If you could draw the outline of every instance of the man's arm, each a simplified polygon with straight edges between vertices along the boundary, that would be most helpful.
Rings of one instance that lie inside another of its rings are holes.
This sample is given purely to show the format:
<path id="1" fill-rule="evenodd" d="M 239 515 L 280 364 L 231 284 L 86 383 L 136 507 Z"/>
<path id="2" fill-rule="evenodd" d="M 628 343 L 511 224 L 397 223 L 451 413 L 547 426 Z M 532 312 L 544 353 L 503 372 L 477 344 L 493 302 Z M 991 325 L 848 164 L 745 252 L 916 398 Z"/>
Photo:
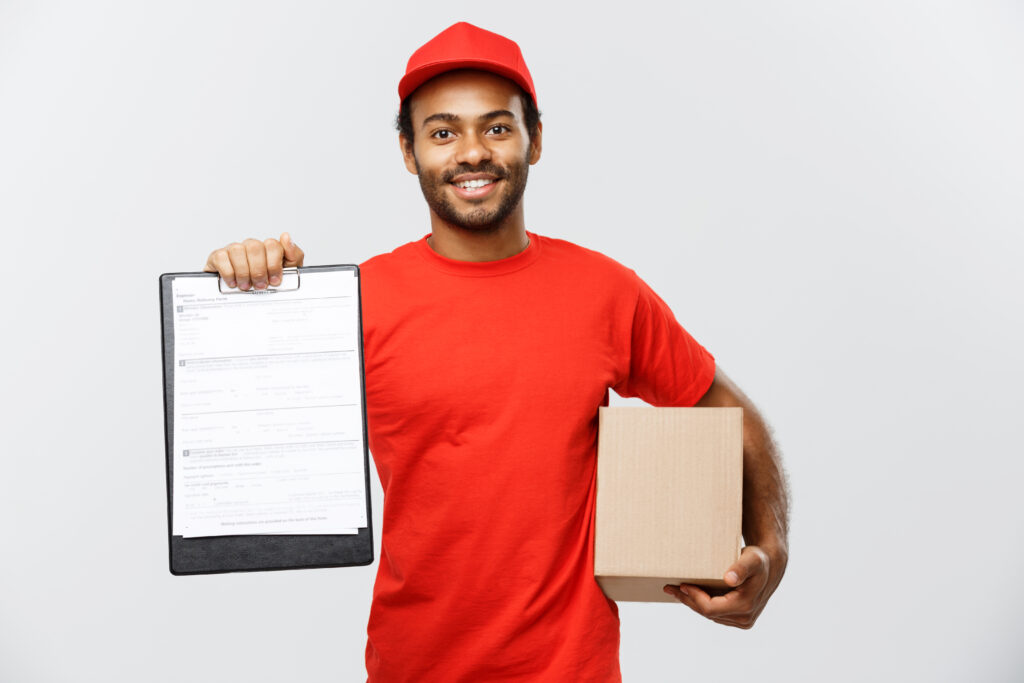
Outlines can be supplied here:
<path id="1" fill-rule="evenodd" d="M 746 629 L 752 626 L 782 579 L 788 559 L 788 489 L 780 457 L 766 425 L 754 405 L 719 368 L 713 382 L 697 406 L 738 406 L 744 408 L 743 427 L 743 535 L 746 544 L 737 562 L 726 571 L 723 579 L 732 589 L 722 595 L 712 596 L 703 588 L 687 584 L 665 587 L 666 591 L 702 615 L 719 623 Z"/>

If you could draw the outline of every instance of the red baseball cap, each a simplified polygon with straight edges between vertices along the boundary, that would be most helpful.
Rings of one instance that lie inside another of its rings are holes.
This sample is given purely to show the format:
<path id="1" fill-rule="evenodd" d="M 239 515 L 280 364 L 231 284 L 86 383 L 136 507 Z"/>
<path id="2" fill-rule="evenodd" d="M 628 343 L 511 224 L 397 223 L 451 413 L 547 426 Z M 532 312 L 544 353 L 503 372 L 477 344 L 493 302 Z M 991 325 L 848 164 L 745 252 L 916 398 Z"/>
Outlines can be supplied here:
<path id="1" fill-rule="evenodd" d="M 537 99 L 532 79 L 517 43 L 505 37 L 464 22 L 459 22 L 444 30 L 413 53 L 408 62 L 406 72 L 398 87 L 400 99 L 404 101 L 413 91 L 429 79 L 448 71 L 465 68 L 478 69 L 494 73 L 511 80 L 523 88 L 531 97 L 536 105 Z"/>

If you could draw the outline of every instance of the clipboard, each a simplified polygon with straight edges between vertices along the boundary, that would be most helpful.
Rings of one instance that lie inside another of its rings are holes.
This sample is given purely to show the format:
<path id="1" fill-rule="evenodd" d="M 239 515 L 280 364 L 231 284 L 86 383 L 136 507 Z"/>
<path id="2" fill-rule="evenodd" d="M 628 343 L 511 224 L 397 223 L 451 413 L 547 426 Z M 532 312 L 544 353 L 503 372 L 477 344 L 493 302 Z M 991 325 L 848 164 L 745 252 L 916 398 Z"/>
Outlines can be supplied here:
<path id="1" fill-rule="evenodd" d="M 195 272 L 161 274 L 159 280 L 160 288 L 165 425 L 165 447 L 169 564 L 170 572 L 175 575 L 357 566 L 370 565 L 374 560 L 369 479 L 369 454 L 367 442 L 365 396 L 365 369 L 363 355 L 359 270 L 357 265 L 330 265 L 287 269 L 281 286 L 246 292 L 224 289 L 217 273 Z M 360 407 L 362 428 L 363 489 L 366 509 L 365 514 L 366 525 L 355 534 L 251 534 L 205 536 L 192 538 L 174 534 L 174 495 L 175 339 L 173 284 L 177 278 L 217 278 L 219 293 L 242 297 L 252 297 L 254 302 L 271 299 L 275 292 L 302 288 L 302 275 L 327 271 L 351 271 L 356 280 L 356 312 Z"/>

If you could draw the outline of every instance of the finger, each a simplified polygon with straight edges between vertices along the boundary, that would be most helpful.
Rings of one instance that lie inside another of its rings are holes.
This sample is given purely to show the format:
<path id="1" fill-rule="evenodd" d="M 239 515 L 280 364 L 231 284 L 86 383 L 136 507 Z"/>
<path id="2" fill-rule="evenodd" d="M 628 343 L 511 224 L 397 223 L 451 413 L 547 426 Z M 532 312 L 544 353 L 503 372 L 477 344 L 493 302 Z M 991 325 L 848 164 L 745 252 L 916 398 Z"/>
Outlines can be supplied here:
<path id="1" fill-rule="evenodd" d="M 208 264 L 213 266 L 213 272 L 217 272 L 227 287 L 232 288 L 236 286 L 235 276 L 228 253 L 226 249 L 220 249 L 211 254 Z"/>
<path id="2" fill-rule="evenodd" d="M 752 608 L 753 600 L 748 590 L 736 589 L 720 596 L 711 596 L 701 587 L 689 584 L 683 584 L 680 588 L 685 590 L 696 611 L 709 618 L 731 617 L 737 615 L 741 616 L 747 614 Z"/>
<path id="3" fill-rule="evenodd" d="M 767 554 L 757 546 L 745 546 L 738 560 L 725 572 L 724 577 L 726 584 L 732 587 L 739 586 L 753 576 L 767 576 L 769 568 L 769 560 Z"/>
<path id="4" fill-rule="evenodd" d="M 263 242 L 250 238 L 243 242 L 248 260 L 250 278 L 255 289 L 265 289 L 267 286 L 267 257 L 265 248 Z"/>
<path id="5" fill-rule="evenodd" d="M 714 618 L 711 620 L 723 625 L 746 630 L 750 629 L 753 625 L 753 619 L 738 619 L 718 618 Z"/>
<path id="6" fill-rule="evenodd" d="M 282 280 L 282 268 L 283 248 L 281 244 L 277 239 L 269 238 L 263 241 L 263 243 L 265 249 L 269 282 L 272 285 L 276 286 L 281 284 Z"/>
<path id="7" fill-rule="evenodd" d="M 701 613 L 699 609 L 697 608 L 689 594 L 686 586 L 677 586 L 669 584 L 671 585 L 665 585 L 663 589 L 666 593 L 673 596 L 680 602 L 689 607 L 696 612 Z"/>
<path id="8" fill-rule="evenodd" d="M 705 616 L 710 616 L 709 611 L 712 607 L 711 601 L 714 599 L 705 591 L 700 587 L 690 584 L 681 584 L 680 589 L 687 597 L 694 610 Z"/>
<path id="9" fill-rule="evenodd" d="M 706 613 L 706 608 L 696 602 L 693 596 L 703 592 L 700 588 L 694 591 L 695 586 L 685 585 L 678 586 L 668 585 L 664 587 L 665 592 L 673 596 L 696 612 L 719 624 L 744 629 L 748 629 L 753 625 L 754 617 L 745 613 L 727 614 L 712 616 Z"/>
<path id="10" fill-rule="evenodd" d="M 243 244 L 235 242 L 225 247 L 234 273 L 237 286 L 240 290 L 247 291 L 251 288 L 251 282 L 248 259 L 246 249 Z"/>
<path id="11" fill-rule="evenodd" d="M 693 609 L 699 613 L 706 616 L 705 611 L 705 603 L 711 598 L 702 589 L 696 586 L 688 584 L 681 584 L 677 586 L 669 584 L 664 587 L 665 591 Z"/>
<path id="12" fill-rule="evenodd" d="M 227 253 L 225 249 L 214 249 L 206 259 L 206 263 L 203 267 L 203 272 L 220 272 L 220 270 L 217 266 L 217 257 L 220 252 Z"/>
<path id="13" fill-rule="evenodd" d="M 280 241 L 284 251 L 284 267 L 301 267 L 304 259 L 304 252 L 293 242 L 289 232 L 284 232 L 281 236 Z"/>
<path id="14" fill-rule="evenodd" d="M 216 256 L 218 252 L 223 250 L 219 249 L 211 252 L 203 269 L 204 272 L 219 272 L 216 264 Z"/>

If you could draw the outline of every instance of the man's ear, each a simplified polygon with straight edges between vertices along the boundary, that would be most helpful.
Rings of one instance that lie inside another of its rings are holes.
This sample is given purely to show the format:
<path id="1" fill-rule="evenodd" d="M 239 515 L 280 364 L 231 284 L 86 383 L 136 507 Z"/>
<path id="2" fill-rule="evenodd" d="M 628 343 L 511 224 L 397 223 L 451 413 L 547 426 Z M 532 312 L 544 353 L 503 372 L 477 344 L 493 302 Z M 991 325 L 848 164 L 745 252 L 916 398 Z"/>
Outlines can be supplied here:
<path id="1" fill-rule="evenodd" d="M 536 132 L 530 142 L 530 146 L 529 163 L 532 165 L 537 163 L 540 159 L 542 148 L 542 123 L 538 121 Z"/>
<path id="2" fill-rule="evenodd" d="M 400 134 L 399 139 L 405 165 L 408 171 L 414 175 L 418 175 L 417 167 L 413 149 L 413 145 L 412 141 L 407 139 L 404 135 Z"/>

